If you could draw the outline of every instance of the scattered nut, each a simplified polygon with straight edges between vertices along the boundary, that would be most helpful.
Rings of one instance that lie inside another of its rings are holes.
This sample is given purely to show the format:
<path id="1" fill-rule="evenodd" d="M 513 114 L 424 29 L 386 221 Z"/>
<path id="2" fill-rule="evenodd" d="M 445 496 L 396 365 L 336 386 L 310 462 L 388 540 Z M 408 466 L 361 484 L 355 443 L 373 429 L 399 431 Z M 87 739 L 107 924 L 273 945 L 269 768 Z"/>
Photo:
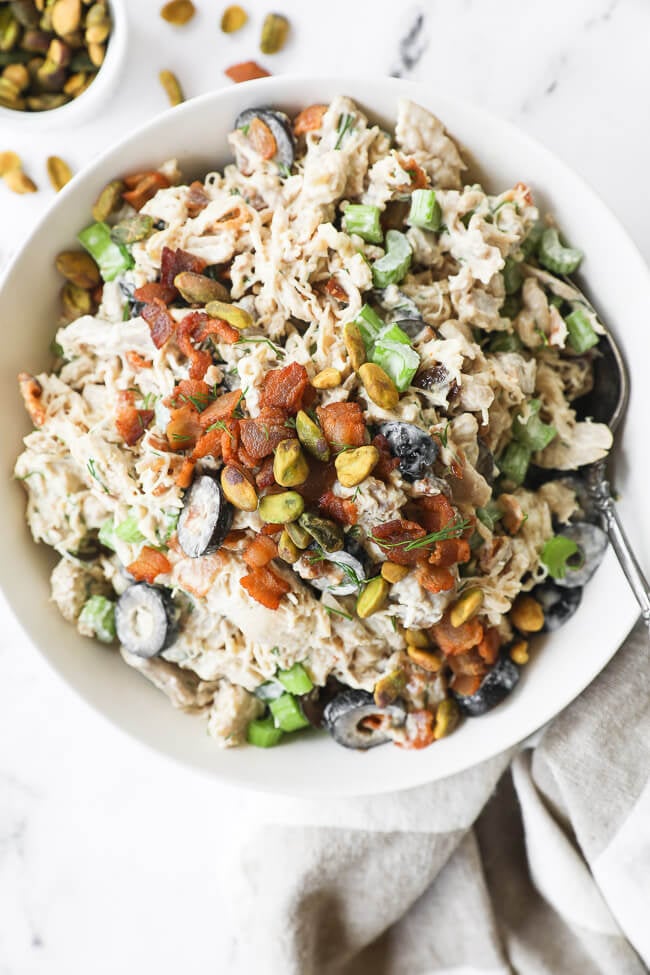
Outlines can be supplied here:
<path id="1" fill-rule="evenodd" d="M 225 465 L 221 473 L 221 485 L 225 496 L 230 503 L 240 510 L 247 511 L 256 511 L 258 504 L 258 496 L 255 488 L 241 470 L 233 465 Z"/>
<path id="2" fill-rule="evenodd" d="M 262 28 L 260 44 L 260 50 L 265 54 L 273 54 L 279 52 L 285 45 L 289 30 L 289 22 L 287 18 L 281 15 L 270 13 L 265 18 Z"/>
<path id="3" fill-rule="evenodd" d="M 86 290 L 92 290 L 101 284 L 101 275 L 95 262 L 89 254 L 84 251 L 65 251 L 58 254 L 55 261 L 57 270 L 65 279 L 77 287 Z"/>
<path id="4" fill-rule="evenodd" d="M 51 22 L 53 30 L 61 37 L 71 34 L 80 26 L 82 17 L 81 0 L 55 0 L 51 10 Z"/>
<path id="5" fill-rule="evenodd" d="M 336 368 L 328 367 L 316 375 L 311 381 L 312 386 L 317 389 L 322 389 L 324 390 L 338 387 L 342 381 L 342 375 Z"/>
<path id="6" fill-rule="evenodd" d="M 308 548 L 312 541 L 312 537 L 297 521 L 289 523 L 285 526 L 287 532 L 290 538 L 299 550 L 303 550 Z"/>
<path id="7" fill-rule="evenodd" d="M 459 597 L 451 608 L 450 613 L 450 621 L 452 626 L 459 627 L 476 614 L 482 605 L 484 600 L 484 594 L 482 590 L 477 588 L 473 588 L 467 590 Z"/>
<path id="8" fill-rule="evenodd" d="M 294 487 L 302 484 L 306 481 L 309 474 L 309 467 L 301 448 L 299 440 L 294 439 L 285 439 L 279 443 L 275 450 L 273 470 L 275 481 L 280 485 L 286 487 Z"/>
<path id="9" fill-rule="evenodd" d="M 524 640 L 517 640 L 511 647 L 509 653 L 510 657 L 517 665 L 522 666 L 526 664 L 529 660 L 528 646 L 529 647 L 528 641 Z"/>
<path id="10" fill-rule="evenodd" d="M 5 151 L 0 153 L 0 177 L 4 178 L 9 171 L 22 168 L 22 163 L 20 158 L 14 151 Z"/>
<path id="11" fill-rule="evenodd" d="M 247 23 L 248 16 L 241 6 L 235 5 L 231 5 L 224 10 L 221 21 L 221 30 L 225 33 L 233 33 L 241 29 Z"/>
<path id="12" fill-rule="evenodd" d="M 181 104 L 184 100 L 184 96 L 179 82 L 175 74 L 168 70 L 162 70 L 159 74 L 159 79 L 168 97 L 170 104 L 174 106 Z"/>
<path id="13" fill-rule="evenodd" d="M 458 723 L 459 719 L 459 711 L 457 703 L 451 698 L 445 698 L 438 706 L 436 710 L 435 723 L 433 736 L 436 741 L 452 732 Z"/>
<path id="14" fill-rule="evenodd" d="M 300 524 L 324 551 L 331 553 L 343 549 L 344 541 L 343 531 L 337 523 L 329 519 L 307 513 L 303 513 L 300 518 Z"/>
<path id="15" fill-rule="evenodd" d="M 291 537 L 287 528 L 282 531 L 278 544 L 278 557 L 289 564 L 295 563 L 299 558 L 301 553 L 300 550 Z"/>
<path id="16" fill-rule="evenodd" d="M 122 194 L 126 188 L 124 182 L 120 180 L 113 180 L 104 187 L 92 208 L 92 215 L 96 222 L 104 222 L 112 214 L 119 209 L 122 204 Z"/>
<path id="17" fill-rule="evenodd" d="M 404 692 L 407 683 L 405 671 L 400 669 L 396 669 L 381 677 L 376 683 L 373 691 L 375 702 L 378 707 L 386 707 L 391 704 Z"/>
<path id="18" fill-rule="evenodd" d="M 196 9 L 192 0 L 171 0 L 163 6 L 160 13 L 162 18 L 175 26 L 182 26 L 189 22 L 196 13 Z"/>
<path id="19" fill-rule="evenodd" d="M 421 629 L 408 628 L 405 633 L 407 643 L 412 646 L 422 649 L 425 649 L 431 646 L 431 642 L 426 632 Z"/>
<path id="20" fill-rule="evenodd" d="M 399 582 L 407 576 L 410 570 L 408 566 L 402 566 L 390 561 L 387 561 L 382 564 L 381 571 L 382 577 L 388 582 L 392 584 Z"/>
<path id="21" fill-rule="evenodd" d="M 356 611 L 358 616 L 363 619 L 368 617 L 381 609 L 387 600 L 390 587 L 386 580 L 380 576 L 370 580 L 358 598 L 356 606 Z"/>
<path id="22" fill-rule="evenodd" d="M 384 370 L 374 363 L 364 363 L 358 371 L 366 392 L 370 399 L 379 407 L 386 410 L 393 410 L 399 402 L 399 393 L 396 386 Z"/>
<path id="23" fill-rule="evenodd" d="M 91 293 L 87 290 L 78 287 L 72 283 L 68 282 L 63 288 L 61 292 L 61 301 L 63 312 L 63 320 L 69 322 L 74 320 L 79 317 L 92 313 L 94 309 L 94 304 Z"/>
<path id="24" fill-rule="evenodd" d="M 352 488 L 363 482 L 377 464 L 380 456 L 377 448 L 370 445 L 343 451 L 338 454 L 335 460 L 335 464 L 338 480 L 342 486 Z"/>
<path id="25" fill-rule="evenodd" d="M 323 432 L 319 426 L 308 414 L 301 410 L 296 417 L 296 431 L 298 438 L 305 448 L 310 454 L 323 462 L 327 462 L 330 457 L 330 451 L 329 446 Z"/>
<path id="26" fill-rule="evenodd" d="M 249 313 L 243 309 L 219 300 L 212 300 L 206 307 L 206 313 L 211 317 L 221 319 L 240 331 L 248 328 L 253 325 L 253 320 Z"/>
<path id="27" fill-rule="evenodd" d="M 50 181 L 55 191 L 58 192 L 72 179 L 72 171 L 66 162 L 59 157 L 55 156 L 50 156 L 47 160 L 47 170 Z"/>
<path id="28" fill-rule="evenodd" d="M 37 188 L 34 182 L 26 175 L 22 169 L 10 169 L 4 176 L 4 180 L 9 189 L 13 192 L 19 194 L 24 194 L 36 192 Z"/>
<path id="29" fill-rule="evenodd" d="M 185 301 L 192 305 L 203 306 L 215 302 L 229 303 L 230 299 L 229 293 L 224 285 L 204 275 L 193 272 L 184 271 L 179 273 L 174 280 L 174 284 Z"/>
<path id="30" fill-rule="evenodd" d="M 510 614 L 511 621 L 516 628 L 524 633 L 529 633 L 538 632 L 543 628 L 544 622 L 544 613 L 541 605 L 532 596 L 525 594 L 520 594 L 513 603 Z"/>
<path id="31" fill-rule="evenodd" d="M 287 524 L 296 520 L 302 515 L 304 508 L 304 501 L 299 493 L 292 491 L 287 491 L 277 494 L 264 496 L 260 501 L 258 510 L 261 518 L 264 522 L 274 524 Z"/>
<path id="32" fill-rule="evenodd" d="M 429 672 L 436 673 L 442 668 L 442 662 L 441 657 L 431 650 L 417 647 L 407 644 L 407 653 L 409 657 L 416 665 Z"/>
<path id="33" fill-rule="evenodd" d="M 16 63 L 7 65 L 2 72 L 2 76 L 11 82 L 18 91 L 22 93 L 27 88 L 30 83 L 30 74 L 28 68 L 23 64 Z"/>
<path id="34" fill-rule="evenodd" d="M 343 332 L 343 339 L 353 369 L 356 373 L 366 361 L 366 351 L 364 342 L 358 325 L 354 322 L 348 322 L 345 326 Z"/>

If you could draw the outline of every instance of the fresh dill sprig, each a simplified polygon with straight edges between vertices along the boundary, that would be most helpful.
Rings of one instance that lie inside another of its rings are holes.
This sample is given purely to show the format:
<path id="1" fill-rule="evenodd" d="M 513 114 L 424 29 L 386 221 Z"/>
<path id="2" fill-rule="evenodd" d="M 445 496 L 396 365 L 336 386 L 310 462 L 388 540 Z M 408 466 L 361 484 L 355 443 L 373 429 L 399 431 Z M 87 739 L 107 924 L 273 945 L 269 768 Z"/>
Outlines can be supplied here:
<path id="1" fill-rule="evenodd" d="M 370 537 L 380 548 L 395 549 L 400 549 L 405 552 L 409 552 L 418 549 L 427 547 L 437 542 L 461 537 L 470 524 L 469 519 L 462 519 L 459 517 L 452 523 L 435 532 L 432 532 L 418 539 L 406 540 L 399 542 L 390 542 L 378 538 L 372 533 Z"/>
<path id="2" fill-rule="evenodd" d="M 278 346 L 269 339 L 265 337 L 250 337 L 248 338 L 241 338 L 234 344 L 237 346 L 248 344 L 265 344 L 280 358 L 284 358 L 286 354 L 285 350 Z"/>
<path id="3" fill-rule="evenodd" d="M 349 614 L 341 610 L 323 603 L 320 605 L 322 605 L 326 612 L 340 616 L 352 622 L 353 617 Z"/>

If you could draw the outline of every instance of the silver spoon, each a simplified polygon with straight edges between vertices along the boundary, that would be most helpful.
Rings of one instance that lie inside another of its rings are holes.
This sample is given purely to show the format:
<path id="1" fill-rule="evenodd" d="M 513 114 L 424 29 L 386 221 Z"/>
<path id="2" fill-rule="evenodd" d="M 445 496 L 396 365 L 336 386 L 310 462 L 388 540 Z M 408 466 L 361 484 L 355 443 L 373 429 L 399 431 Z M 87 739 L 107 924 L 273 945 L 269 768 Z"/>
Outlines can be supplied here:
<path id="1" fill-rule="evenodd" d="M 595 315 L 605 331 L 597 347 L 600 355 L 594 359 L 594 383 L 592 391 L 576 403 L 582 417 L 589 417 L 608 426 L 613 435 L 620 426 L 628 404 L 630 391 L 629 374 L 622 354 L 611 332 L 605 325 L 586 295 L 568 278 L 561 279 L 567 290 L 559 284 L 558 279 L 537 268 L 530 268 L 531 272 L 563 298 L 583 304 Z M 586 466 L 585 473 L 588 491 L 601 518 L 603 528 L 606 532 L 628 582 L 640 606 L 642 619 L 650 631 L 650 586 L 639 564 L 619 517 L 607 474 L 607 457 Z"/>

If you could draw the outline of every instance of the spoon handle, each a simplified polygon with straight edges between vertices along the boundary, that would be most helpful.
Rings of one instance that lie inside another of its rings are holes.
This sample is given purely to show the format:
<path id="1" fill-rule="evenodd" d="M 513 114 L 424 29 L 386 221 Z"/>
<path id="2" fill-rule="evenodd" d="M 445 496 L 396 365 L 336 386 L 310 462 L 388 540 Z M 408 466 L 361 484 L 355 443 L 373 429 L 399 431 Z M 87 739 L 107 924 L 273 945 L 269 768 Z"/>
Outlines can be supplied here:
<path id="1" fill-rule="evenodd" d="M 641 608 L 641 616 L 650 631 L 650 586 L 637 560 L 619 517 L 606 475 L 605 462 L 600 462 L 593 465 L 589 474 L 589 490 L 597 509 L 601 515 L 604 527 L 628 582 Z"/>

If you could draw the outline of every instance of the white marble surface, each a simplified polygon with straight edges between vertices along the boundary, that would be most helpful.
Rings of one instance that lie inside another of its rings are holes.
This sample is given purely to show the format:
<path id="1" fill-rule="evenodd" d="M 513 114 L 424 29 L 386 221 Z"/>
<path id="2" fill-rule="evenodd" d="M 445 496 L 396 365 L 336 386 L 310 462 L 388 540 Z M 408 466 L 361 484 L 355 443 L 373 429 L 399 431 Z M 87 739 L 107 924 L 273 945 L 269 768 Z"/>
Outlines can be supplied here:
<path id="1" fill-rule="evenodd" d="M 0 598 L 0 975 L 69 975 L 143 971 L 165 975 L 223 970 L 221 949 L 228 935 L 220 908 L 238 868 L 237 849 L 257 819 L 256 797 L 226 788 L 166 762 L 115 731 L 64 687 L 30 646 Z M 650 167 L 650 136 L 647 94 L 650 89 L 650 6 L 643 0 L 548 0 L 543 4 L 522 4 L 520 0 L 460 0 L 403 5 L 385 0 L 329 0 L 325 6 L 285 0 L 275 6 L 292 20 L 292 38 L 282 55 L 257 59 L 274 73 L 371 74 L 398 73 L 421 80 L 502 114 L 545 143 L 587 178 L 618 215 L 646 257 L 650 259 L 650 237 L 647 177 Z M 222 4 L 198 0 L 199 17 L 182 31 L 159 22 L 157 0 L 130 2 L 131 31 L 127 66 L 120 90 L 101 118 L 74 129 L 33 135 L 0 122 L 0 148 L 17 150 L 42 191 L 31 197 L 13 197 L 0 185 L 0 257 L 6 258 L 53 197 L 46 185 L 45 158 L 51 153 L 64 156 L 76 170 L 123 134 L 166 106 L 155 75 L 163 66 L 177 71 L 189 97 L 224 84 L 223 66 L 256 56 L 261 18 L 272 6 L 259 0 L 245 2 L 252 20 L 241 34 L 227 38 L 217 30 Z"/>

